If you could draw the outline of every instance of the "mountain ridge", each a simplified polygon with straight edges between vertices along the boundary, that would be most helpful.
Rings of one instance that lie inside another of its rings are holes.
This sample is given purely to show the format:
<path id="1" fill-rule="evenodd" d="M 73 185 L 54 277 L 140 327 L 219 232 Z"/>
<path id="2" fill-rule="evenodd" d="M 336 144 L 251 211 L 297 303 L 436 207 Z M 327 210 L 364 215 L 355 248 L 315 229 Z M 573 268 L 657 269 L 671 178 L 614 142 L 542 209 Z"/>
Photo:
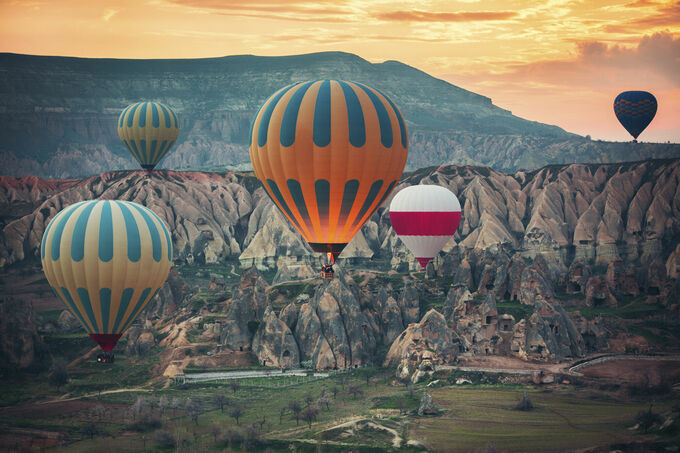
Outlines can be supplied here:
<path id="1" fill-rule="evenodd" d="M 410 137 L 409 169 L 445 164 L 483 165 L 501 169 L 538 168 L 546 164 L 588 161 L 611 161 L 680 156 L 680 145 L 638 143 L 634 148 L 627 143 L 598 142 L 566 132 L 558 127 L 522 119 L 493 104 L 488 97 L 468 91 L 394 60 L 374 64 L 353 54 L 338 51 L 290 56 L 261 57 L 248 55 L 179 60 L 130 60 L 0 54 L 0 154 L 4 162 L 3 174 L 48 177 L 83 177 L 114 169 L 135 169 L 136 165 L 117 137 L 116 120 L 123 107 L 140 99 L 156 99 L 174 107 L 180 116 L 181 132 L 176 146 L 160 164 L 161 168 L 209 170 L 220 167 L 243 168 L 249 166 L 248 133 L 253 115 L 264 100 L 278 89 L 296 81 L 326 78 L 354 80 L 380 89 L 398 105 L 406 121 Z"/>

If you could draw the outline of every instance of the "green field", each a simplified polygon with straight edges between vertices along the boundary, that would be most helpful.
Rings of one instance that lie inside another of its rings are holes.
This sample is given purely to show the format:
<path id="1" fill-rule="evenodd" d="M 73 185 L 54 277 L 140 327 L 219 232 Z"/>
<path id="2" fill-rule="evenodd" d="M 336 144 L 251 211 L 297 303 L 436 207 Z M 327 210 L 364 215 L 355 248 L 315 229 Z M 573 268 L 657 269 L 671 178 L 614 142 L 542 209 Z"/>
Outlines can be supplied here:
<path id="1" fill-rule="evenodd" d="M 292 444 L 300 451 L 423 451 L 393 445 L 395 433 L 403 439 L 421 442 L 432 451 L 471 451 L 491 445 L 502 451 L 553 451 L 628 442 L 650 438 L 640 432 L 627 429 L 634 425 L 635 415 L 649 407 L 649 399 L 632 399 L 626 394 L 607 393 L 594 388 L 554 386 L 547 390 L 529 386 L 487 385 L 427 387 L 423 383 L 408 387 L 393 382 L 393 370 L 373 369 L 367 385 L 363 369 L 314 379 L 277 376 L 271 383 L 266 378 L 240 379 L 240 388 L 234 391 L 226 382 L 167 386 L 165 381 L 142 382 L 148 365 L 128 357 L 110 367 L 87 363 L 73 372 L 71 382 L 59 391 L 35 379 L 34 393 L 24 392 L 4 401 L 5 407 L 0 409 L 0 424 L 9 432 L 30 430 L 67 436 L 70 442 L 61 448 L 57 444 L 49 451 L 175 451 L 175 447 L 161 447 L 159 439 L 163 431 L 178 439 L 184 451 L 228 451 L 225 442 L 219 441 L 228 430 L 235 430 L 246 438 L 250 426 L 251 443 L 234 441 L 232 451 L 265 451 L 289 451 Z M 281 408 L 296 400 L 303 409 L 309 397 L 315 405 L 322 391 L 331 397 L 328 409 L 322 405 L 310 429 L 305 420 L 296 421 L 288 409 L 280 418 Z M 140 395 L 146 399 L 147 406 L 138 417 L 147 417 L 159 425 L 137 430 L 130 409 Z M 424 392 L 429 392 L 441 412 L 436 416 L 420 417 L 413 413 Z M 656 398 L 655 412 L 666 413 L 680 401 L 672 392 L 667 398 Z M 536 408 L 529 412 L 516 411 L 512 408 L 526 390 Z M 199 405 L 200 414 L 194 423 L 186 406 L 187 397 Z M 161 412 L 158 403 L 162 397 L 171 402 L 177 400 L 177 406 Z M 222 395 L 229 400 L 222 413 L 214 400 L 216 395 Z M 244 409 L 238 423 L 229 413 L 237 405 Z M 18 389 L 6 383 L 1 390 L 11 392 Z M 96 427 L 95 434 L 88 432 L 87 426 L 93 422 Z M 64 397 L 77 398 L 69 401 L 53 401 Z M 107 394 L 118 388 L 131 390 Z"/>

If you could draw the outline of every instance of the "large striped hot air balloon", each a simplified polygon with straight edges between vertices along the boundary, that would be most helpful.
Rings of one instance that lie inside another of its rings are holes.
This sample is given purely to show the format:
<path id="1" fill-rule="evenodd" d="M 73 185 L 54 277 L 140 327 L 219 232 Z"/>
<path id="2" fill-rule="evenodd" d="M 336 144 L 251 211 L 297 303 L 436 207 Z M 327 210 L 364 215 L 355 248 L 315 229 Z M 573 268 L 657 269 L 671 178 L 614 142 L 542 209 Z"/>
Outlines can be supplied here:
<path id="1" fill-rule="evenodd" d="M 153 169 L 166 154 L 178 138 L 179 132 L 179 123 L 177 115 L 169 106 L 156 102 L 139 102 L 128 106 L 122 111 L 118 121 L 118 133 L 125 146 L 142 167 L 150 174 Z"/>
<path id="2" fill-rule="evenodd" d="M 457 197 L 449 190 L 443 187 L 434 185 L 414 185 L 401 190 L 393 198 L 390 207 L 390 220 L 396 233 L 402 241 L 413 254 L 423 269 L 437 255 L 455 233 L 459 225 L 461 217 L 461 208 Z"/>
<path id="3" fill-rule="evenodd" d="M 620 93 L 615 99 L 614 104 L 614 111 L 617 118 L 622 125 L 633 137 L 635 142 L 637 138 L 652 121 L 657 111 L 657 100 L 651 93 L 644 91 L 628 91 Z"/>
<path id="4" fill-rule="evenodd" d="M 403 172 L 408 153 L 408 137 L 405 123 L 398 109 L 390 99 L 380 92 L 363 84 L 336 80 L 321 80 L 294 84 L 281 89 L 264 102 L 254 119 L 250 136 L 250 156 L 255 173 L 274 202 L 315 251 L 328 254 L 329 262 L 333 262 L 365 222 L 389 195 Z"/>
<path id="5" fill-rule="evenodd" d="M 122 334 L 130 325 L 166 280 L 172 263 L 172 243 L 166 226 L 154 212 L 136 203 L 110 200 L 91 200 L 70 205 L 58 213 L 47 226 L 41 245 L 41 257 L 44 272 L 49 283 L 70 312 L 79 320 L 92 339 L 98 343 L 104 351 L 111 351 Z"/>

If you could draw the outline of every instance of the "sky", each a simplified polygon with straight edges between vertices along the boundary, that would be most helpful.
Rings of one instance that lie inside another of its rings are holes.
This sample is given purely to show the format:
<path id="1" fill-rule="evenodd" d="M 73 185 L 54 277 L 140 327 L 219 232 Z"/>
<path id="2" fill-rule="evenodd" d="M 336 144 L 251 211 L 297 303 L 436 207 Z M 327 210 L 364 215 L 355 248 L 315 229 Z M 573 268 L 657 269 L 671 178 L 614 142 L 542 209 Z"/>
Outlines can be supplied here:
<path id="1" fill-rule="evenodd" d="M 628 0 L 463 0 L 455 1 L 433 0 L 287 0 L 0 0 L 0 52 L 87 57 L 144 58 L 196 58 L 244 54 L 267 55 L 288 55 L 324 51 L 352 52 L 371 62 L 398 60 L 465 89 L 490 97 L 494 104 L 526 119 L 557 125 L 568 131 L 598 139 L 625 141 L 631 138 L 614 117 L 612 106 L 615 95 L 624 90 L 646 90 L 656 95 L 659 105 L 654 121 L 640 137 L 639 141 L 680 142 L 680 1 Z"/>

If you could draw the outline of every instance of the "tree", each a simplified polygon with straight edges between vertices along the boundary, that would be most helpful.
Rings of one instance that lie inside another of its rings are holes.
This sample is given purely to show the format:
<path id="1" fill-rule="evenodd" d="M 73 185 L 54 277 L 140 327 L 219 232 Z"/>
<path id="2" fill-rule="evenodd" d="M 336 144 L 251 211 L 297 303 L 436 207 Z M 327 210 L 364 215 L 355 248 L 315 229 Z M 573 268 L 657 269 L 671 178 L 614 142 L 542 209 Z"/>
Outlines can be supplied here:
<path id="1" fill-rule="evenodd" d="M 230 387 L 234 394 L 240 389 L 240 384 L 239 382 L 235 380 L 231 380 L 229 383 L 229 387 Z"/>
<path id="2" fill-rule="evenodd" d="M 106 410 L 103 405 L 99 404 L 93 408 L 93 415 L 99 419 L 100 420 L 105 416 Z"/>
<path id="3" fill-rule="evenodd" d="M 238 426 L 240 424 L 239 420 L 241 416 L 242 416 L 244 412 L 242 407 L 239 405 L 235 405 L 232 409 L 230 413 L 230 416 L 236 420 Z"/>
<path id="4" fill-rule="evenodd" d="M 321 408 L 321 406 L 325 406 L 327 410 L 329 410 L 329 406 L 332 401 L 330 396 L 325 394 L 321 396 L 318 398 L 317 403 Z"/>
<path id="5" fill-rule="evenodd" d="M 293 400 L 288 403 L 288 407 L 296 420 L 296 425 L 299 423 L 300 413 L 302 409 L 300 405 L 297 401 Z"/>
<path id="6" fill-rule="evenodd" d="M 234 427 L 228 427 L 225 432 L 222 438 L 222 443 L 229 448 L 233 449 L 236 443 L 241 443 L 244 437 L 241 429 Z"/>
<path id="7" fill-rule="evenodd" d="M 99 434 L 99 430 L 96 424 L 92 423 L 87 423 L 82 429 L 84 435 L 89 436 L 91 440 L 95 435 Z"/>
<path id="8" fill-rule="evenodd" d="M 65 362 L 61 360 L 54 360 L 52 366 L 51 372 L 49 376 L 49 383 L 59 389 L 65 385 L 69 382 L 69 377 Z"/>
<path id="9" fill-rule="evenodd" d="M 221 412 L 223 412 L 224 406 L 228 406 L 230 405 L 230 401 L 225 395 L 221 394 L 216 394 L 213 398 L 213 402 L 217 408 L 219 408 Z"/>
<path id="10" fill-rule="evenodd" d="M 331 389 L 331 391 L 333 394 L 333 398 L 336 398 L 339 390 L 337 386 L 333 386 Z"/>
<path id="11" fill-rule="evenodd" d="M 144 411 L 147 406 L 147 403 L 145 398 L 141 396 L 139 396 L 136 401 L 131 407 L 130 411 L 134 420 L 136 421 L 137 417 L 141 415 Z"/>
<path id="12" fill-rule="evenodd" d="M 530 399 L 527 392 L 524 392 L 522 397 L 518 402 L 514 408 L 516 410 L 526 411 L 530 411 L 534 408 L 533 404 Z"/>
<path id="13" fill-rule="evenodd" d="M 173 399 L 171 403 L 171 407 L 173 411 L 173 417 L 175 414 L 177 409 L 179 408 L 180 402 L 179 398 L 175 397 Z"/>
<path id="14" fill-rule="evenodd" d="M 163 448 L 171 448 L 177 446 L 177 439 L 174 435 L 167 431 L 159 431 L 157 434 L 156 440 L 159 446 Z"/>
<path id="15" fill-rule="evenodd" d="M 194 421 L 197 426 L 198 424 L 198 418 L 202 412 L 202 410 L 198 401 L 194 401 L 187 397 L 185 409 L 188 416 Z"/>
<path id="16" fill-rule="evenodd" d="M 214 438 L 214 442 L 217 443 L 217 438 L 221 433 L 221 426 L 217 423 L 213 423 L 210 427 L 210 431 Z"/>
<path id="17" fill-rule="evenodd" d="M 159 399 L 158 406 L 161 418 L 162 418 L 165 411 L 170 405 L 170 403 L 168 399 L 165 395 L 162 395 Z"/>
<path id="18" fill-rule="evenodd" d="M 311 394 L 307 394 L 304 399 L 306 404 L 306 407 L 310 406 L 311 404 L 314 400 L 313 396 Z"/>
<path id="19" fill-rule="evenodd" d="M 348 393 L 354 396 L 354 400 L 355 399 L 359 396 L 363 395 L 363 390 L 357 385 L 352 385 L 348 386 Z"/>
<path id="20" fill-rule="evenodd" d="M 644 430 L 645 435 L 651 427 L 655 424 L 661 425 L 664 421 L 664 418 L 659 414 L 652 411 L 652 405 L 650 404 L 649 410 L 640 412 L 636 415 L 635 420 L 639 427 Z"/>
<path id="21" fill-rule="evenodd" d="M 301 415 L 302 419 L 308 423 L 310 429 L 311 429 L 311 425 L 313 421 L 315 421 L 319 413 L 319 411 L 317 407 L 312 405 L 306 408 L 302 411 L 300 415 Z"/>
<path id="22" fill-rule="evenodd" d="M 282 406 L 280 410 L 279 423 L 282 424 L 282 419 L 285 414 L 287 408 L 286 406 Z"/>

